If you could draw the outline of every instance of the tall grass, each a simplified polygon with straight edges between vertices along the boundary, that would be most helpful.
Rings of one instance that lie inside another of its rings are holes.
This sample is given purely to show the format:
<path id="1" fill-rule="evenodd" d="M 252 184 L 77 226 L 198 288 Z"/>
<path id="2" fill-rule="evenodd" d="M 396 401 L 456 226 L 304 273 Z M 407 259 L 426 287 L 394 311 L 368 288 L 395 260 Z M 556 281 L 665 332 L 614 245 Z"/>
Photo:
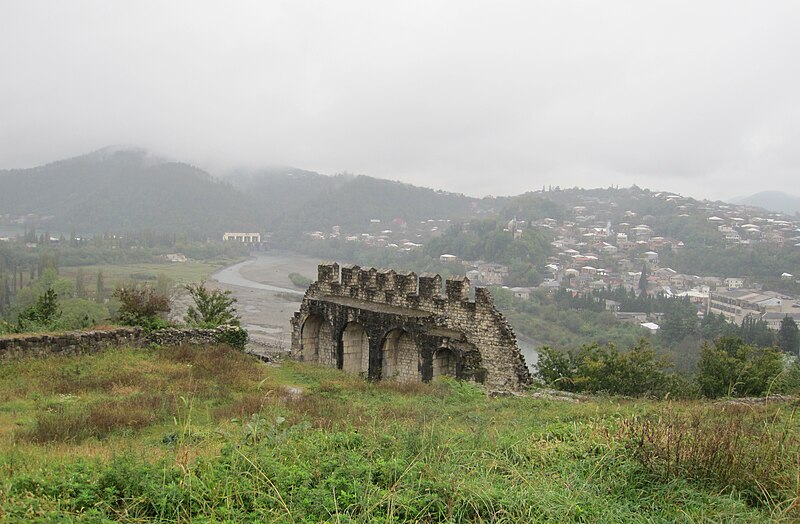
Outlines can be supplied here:
<path id="1" fill-rule="evenodd" d="M 296 363 L 270 367 L 226 347 L 185 347 L 109 352 L 72 359 L 12 364 L 12 371 L 0 371 L 0 423 L 18 428 L 0 439 L 0 521 L 247 522 L 500 522 L 766 522 L 796 519 L 796 483 L 791 465 L 799 450 L 794 412 L 770 406 L 751 411 L 696 402 L 676 404 L 605 399 L 575 404 L 528 398 L 489 398 L 475 385 L 452 381 L 423 384 L 370 383 L 330 369 Z M 714 449 L 733 449 L 739 458 L 726 464 Z M 113 449 L 111 453 L 92 455 L 91 449 Z"/>
<path id="2" fill-rule="evenodd" d="M 686 412 L 672 407 L 656 413 L 624 420 L 620 432 L 637 459 L 651 471 L 664 480 L 683 478 L 710 484 L 720 489 L 737 493 L 750 503 L 796 511 L 800 495 L 800 438 L 795 421 L 797 406 L 790 406 L 787 413 L 761 406 L 725 405 L 718 404 L 710 405 L 699 404 Z"/>

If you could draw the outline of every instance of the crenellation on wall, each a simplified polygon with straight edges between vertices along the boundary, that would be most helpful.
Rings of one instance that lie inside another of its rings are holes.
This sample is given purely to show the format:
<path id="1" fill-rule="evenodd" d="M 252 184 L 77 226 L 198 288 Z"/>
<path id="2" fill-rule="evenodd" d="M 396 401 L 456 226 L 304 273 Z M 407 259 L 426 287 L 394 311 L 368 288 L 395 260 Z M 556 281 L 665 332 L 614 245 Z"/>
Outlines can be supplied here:
<path id="1" fill-rule="evenodd" d="M 449 301 L 467 301 L 469 298 L 470 282 L 468 278 L 464 276 L 456 276 L 452 277 L 448 277 L 445 283 L 446 296 Z"/>
<path id="2" fill-rule="evenodd" d="M 442 280 L 441 275 L 430 273 L 424 273 L 419 276 L 418 296 L 419 294 L 420 299 L 431 301 L 436 298 L 441 298 Z"/>
<path id="3" fill-rule="evenodd" d="M 376 278 L 377 288 L 382 291 L 387 292 L 394 292 L 396 288 L 395 287 L 395 278 L 396 274 L 394 270 L 385 268 L 382 268 L 377 271 Z"/>
<path id="4" fill-rule="evenodd" d="M 459 378 L 483 382 L 495 389 L 515 389 L 530 383 L 531 378 L 523 357 L 518 349 L 514 330 L 494 305 L 491 295 L 485 288 L 476 288 L 475 300 L 469 300 L 470 282 L 465 276 L 449 278 L 445 281 L 445 296 L 441 294 L 442 280 L 441 275 L 404 272 L 347 265 L 340 267 L 341 284 L 334 282 L 338 266 L 330 262 L 318 271 L 327 280 L 313 283 L 307 291 L 299 311 L 293 316 L 292 351 L 295 358 L 342 367 L 343 333 L 346 326 L 352 322 L 364 328 L 364 349 L 357 350 L 349 343 L 347 369 L 354 369 L 354 358 L 363 358 L 358 371 L 374 379 L 429 380 L 434 376 L 452 372 Z M 403 334 L 403 351 L 395 355 L 399 360 L 387 361 L 384 356 L 391 349 L 388 345 L 388 333 L 400 329 Z M 449 330 L 460 335 L 458 344 L 450 343 L 451 337 L 436 335 Z M 409 341 L 413 341 L 417 363 L 416 368 L 410 364 Z M 317 328 L 320 319 L 324 319 L 324 329 Z M 313 325 L 315 330 L 308 328 L 304 336 L 304 328 Z M 323 336 L 316 332 L 331 333 Z"/>
<path id="5" fill-rule="evenodd" d="M 339 282 L 340 268 L 337 262 L 329 262 L 327 263 L 319 264 L 318 269 L 318 277 L 317 281 L 321 283 L 330 283 Z"/>

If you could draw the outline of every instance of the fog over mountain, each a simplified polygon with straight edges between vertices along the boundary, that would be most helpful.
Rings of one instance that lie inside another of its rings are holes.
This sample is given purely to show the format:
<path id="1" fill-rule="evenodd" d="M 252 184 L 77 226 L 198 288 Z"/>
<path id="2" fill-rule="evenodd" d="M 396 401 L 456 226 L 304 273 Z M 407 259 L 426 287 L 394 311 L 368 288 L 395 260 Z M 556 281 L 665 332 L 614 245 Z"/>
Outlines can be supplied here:
<path id="1" fill-rule="evenodd" d="M 785 190 L 796 184 L 800 152 L 800 51 L 800 2 L 769 2 L 521 2 L 488 3 L 467 1 L 379 3 L 364 1 L 329 2 L 239 2 L 233 6 L 210 1 L 132 2 L 34 0 L 4 3 L 0 17 L 0 116 L 0 168 L 26 168 L 81 154 L 111 143 L 134 144 L 194 163 L 209 172 L 287 164 L 322 173 L 350 172 L 440 188 L 474 196 L 515 194 L 549 185 L 590 187 L 634 184 L 710 198 L 723 198 L 765 190 Z"/>
<path id="2" fill-rule="evenodd" d="M 771 211 L 791 214 L 800 213 L 800 197 L 782 192 L 778 191 L 764 191 L 745 197 L 732 198 L 730 202 L 741 204 L 745 204 L 763 208 Z"/>

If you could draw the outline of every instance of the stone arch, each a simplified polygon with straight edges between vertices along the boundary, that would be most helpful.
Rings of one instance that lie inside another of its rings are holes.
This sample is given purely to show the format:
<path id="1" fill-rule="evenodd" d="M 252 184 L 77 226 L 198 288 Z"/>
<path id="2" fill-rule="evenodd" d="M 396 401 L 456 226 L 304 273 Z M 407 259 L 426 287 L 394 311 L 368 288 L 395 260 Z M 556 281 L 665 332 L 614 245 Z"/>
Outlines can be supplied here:
<path id="1" fill-rule="evenodd" d="M 329 323 L 319 314 L 315 314 L 307 317 L 301 328 L 301 353 L 303 361 L 312 362 L 321 362 L 328 365 L 332 359 L 330 354 L 331 342 L 331 328 Z"/>
<path id="2" fill-rule="evenodd" d="M 381 375 L 384 379 L 402 382 L 420 382 L 422 378 L 419 360 L 419 350 L 413 338 L 405 330 L 397 328 L 390 331 L 384 336 L 381 347 Z"/>
<path id="3" fill-rule="evenodd" d="M 446 376 L 457 377 L 457 356 L 454 351 L 447 347 L 440 347 L 435 353 L 433 357 L 432 368 L 432 377 L 435 379 L 440 376 Z"/>
<path id="4" fill-rule="evenodd" d="M 341 342 L 341 369 L 348 372 L 367 375 L 369 371 L 369 339 L 366 331 L 362 325 L 356 322 L 349 322 L 342 331 L 340 342 Z"/>

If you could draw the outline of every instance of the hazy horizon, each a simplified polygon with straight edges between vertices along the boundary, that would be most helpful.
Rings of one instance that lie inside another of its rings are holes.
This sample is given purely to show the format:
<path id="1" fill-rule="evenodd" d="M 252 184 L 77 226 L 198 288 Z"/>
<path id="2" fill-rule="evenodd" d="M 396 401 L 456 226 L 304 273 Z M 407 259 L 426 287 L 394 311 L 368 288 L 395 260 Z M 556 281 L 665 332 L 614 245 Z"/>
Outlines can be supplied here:
<path id="1" fill-rule="evenodd" d="M 476 196 L 518 194 L 547 186 L 580 187 L 638 186 L 700 198 L 728 199 L 767 190 L 795 191 L 800 152 L 800 34 L 795 30 L 800 4 L 789 2 L 666 2 L 652 3 L 516 2 L 492 5 L 475 2 L 411 2 L 395 5 L 351 1 L 332 4 L 301 2 L 245 2 L 232 7 L 208 2 L 30 2 L 4 2 L 0 23 L 0 57 L 5 69 L 0 89 L 0 168 L 26 168 L 84 154 L 112 144 L 130 144 L 197 166 L 216 175 L 237 167 L 288 166 L 329 174 L 349 172 Z"/>

